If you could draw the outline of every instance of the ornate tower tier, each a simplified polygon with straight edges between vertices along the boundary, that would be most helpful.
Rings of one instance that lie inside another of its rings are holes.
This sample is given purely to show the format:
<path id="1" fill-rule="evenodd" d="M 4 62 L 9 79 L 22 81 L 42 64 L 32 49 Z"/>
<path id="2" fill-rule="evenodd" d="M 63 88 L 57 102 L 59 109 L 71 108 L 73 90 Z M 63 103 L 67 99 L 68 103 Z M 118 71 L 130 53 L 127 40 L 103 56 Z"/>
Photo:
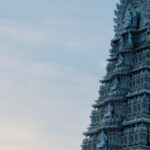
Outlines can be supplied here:
<path id="1" fill-rule="evenodd" d="M 85 138 L 81 146 L 83 150 L 150 150 L 150 0 L 120 0 L 120 4 L 117 4 L 117 9 L 115 12 L 116 17 L 114 20 L 115 24 L 114 28 L 115 32 L 115 36 L 111 43 L 110 56 L 106 69 L 107 71 L 105 77 L 99 82 L 101 83 L 99 93 L 99 97 L 93 105 L 93 110 L 90 117 L 91 119 L 91 123 L 86 132 L 84 132 Z"/>

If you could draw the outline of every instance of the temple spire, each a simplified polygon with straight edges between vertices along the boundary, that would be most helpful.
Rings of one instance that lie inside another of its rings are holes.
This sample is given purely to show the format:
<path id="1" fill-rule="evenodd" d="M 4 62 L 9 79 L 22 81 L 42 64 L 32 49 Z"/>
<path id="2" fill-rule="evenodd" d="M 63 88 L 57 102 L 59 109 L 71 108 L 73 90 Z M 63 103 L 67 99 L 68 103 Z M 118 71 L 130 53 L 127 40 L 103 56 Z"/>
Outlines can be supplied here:
<path id="1" fill-rule="evenodd" d="M 111 58 L 107 59 L 108 63 L 106 69 L 106 75 L 101 81 L 98 100 L 96 100 L 93 106 L 93 110 L 91 114 L 91 123 L 88 129 L 84 134 L 86 138 L 83 141 L 82 146 L 82 150 L 150 150 L 150 0 L 121 0 L 119 5 L 118 3 L 115 12 L 115 38 L 111 42 L 110 57 Z"/>
<path id="2" fill-rule="evenodd" d="M 114 19 L 115 24 L 114 26 L 115 36 L 118 37 L 124 29 L 127 29 L 131 27 L 134 29 L 139 29 L 137 28 L 143 27 L 149 23 L 150 21 L 150 7 L 149 9 L 150 1 L 148 0 L 120 0 L 120 3 L 116 5 L 115 15 L 116 17 Z"/>

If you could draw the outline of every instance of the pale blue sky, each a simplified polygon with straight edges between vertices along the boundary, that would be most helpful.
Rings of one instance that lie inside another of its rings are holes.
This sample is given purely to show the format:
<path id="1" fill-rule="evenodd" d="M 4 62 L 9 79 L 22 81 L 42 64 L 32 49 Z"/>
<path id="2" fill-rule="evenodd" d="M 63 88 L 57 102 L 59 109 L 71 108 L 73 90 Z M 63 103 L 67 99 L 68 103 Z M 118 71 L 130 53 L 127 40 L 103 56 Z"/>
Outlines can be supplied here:
<path id="1" fill-rule="evenodd" d="M 115 5 L 118 0 L 92 0 L 94 1 L 80 0 L 54 0 L 0 0 L 0 76 L 0 121 L 0 133 L 0 149 L 7 150 L 65 150 L 80 150 L 80 145 L 83 137 L 81 132 L 85 131 L 89 123 L 89 117 L 91 109 L 91 105 L 98 96 L 99 81 L 105 73 L 106 59 L 109 55 L 110 42 L 114 35 L 113 30 L 113 22 Z"/>

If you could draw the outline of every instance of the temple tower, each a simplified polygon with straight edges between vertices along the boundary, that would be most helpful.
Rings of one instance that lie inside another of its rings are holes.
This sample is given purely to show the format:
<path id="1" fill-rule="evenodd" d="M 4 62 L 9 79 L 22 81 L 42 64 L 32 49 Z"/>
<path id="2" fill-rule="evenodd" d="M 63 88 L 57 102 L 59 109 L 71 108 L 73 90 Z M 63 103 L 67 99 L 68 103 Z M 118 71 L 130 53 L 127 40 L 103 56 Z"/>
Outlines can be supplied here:
<path id="1" fill-rule="evenodd" d="M 87 130 L 84 134 L 85 137 L 81 146 L 83 150 L 150 150 L 150 0 L 120 0 L 120 4 L 117 4 L 117 9 L 115 10 L 115 14 L 116 18 L 114 20 L 115 24 L 114 28 L 115 36 L 111 43 L 110 55 L 106 69 L 106 74 L 104 78 L 100 82 L 99 98 L 95 101 L 91 115 L 91 123 Z"/>

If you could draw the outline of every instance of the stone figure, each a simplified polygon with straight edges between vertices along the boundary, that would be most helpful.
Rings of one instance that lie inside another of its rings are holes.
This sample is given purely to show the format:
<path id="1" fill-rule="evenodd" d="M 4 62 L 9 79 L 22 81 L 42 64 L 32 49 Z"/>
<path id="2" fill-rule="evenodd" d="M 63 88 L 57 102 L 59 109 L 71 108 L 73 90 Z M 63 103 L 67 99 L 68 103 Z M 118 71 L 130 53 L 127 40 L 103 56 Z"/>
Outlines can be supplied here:
<path id="1" fill-rule="evenodd" d="M 120 51 L 123 51 L 124 49 L 124 39 L 121 35 L 120 39 L 120 43 L 119 41 L 120 46 L 119 47 Z"/>
<path id="2" fill-rule="evenodd" d="M 88 139 L 86 137 L 84 140 L 83 138 L 83 143 L 88 143 Z"/>
<path id="3" fill-rule="evenodd" d="M 112 104 L 108 104 L 106 112 L 104 116 L 106 118 L 111 118 L 113 114 L 114 109 Z"/>
<path id="4" fill-rule="evenodd" d="M 110 48 L 110 50 L 109 51 L 111 56 L 113 56 L 115 52 L 114 49 L 115 48 Z"/>
<path id="5" fill-rule="evenodd" d="M 123 22 L 123 29 L 126 29 L 132 26 L 132 14 L 130 10 L 130 7 L 132 6 L 129 5 L 126 12 L 125 13 L 124 19 Z"/>
<path id="6" fill-rule="evenodd" d="M 99 136 L 99 140 L 98 138 L 99 142 L 97 145 L 97 150 L 100 150 L 101 148 L 106 146 L 108 141 L 108 138 L 105 132 L 103 130 Z"/>
<path id="7" fill-rule="evenodd" d="M 149 98 L 147 95 L 144 95 L 143 99 L 145 100 L 143 101 L 149 102 L 150 99 Z"/>
<path id="8" fill-rule="evenodd" d="M 129 49 L 133 48 L 133 43 L 131 31 L 130 33 L 129 31 L 127 43 L 126 47 Z"/>
<path id="9" fill-rule="evenodd" d="M 118 79 L 116 77 L 112 84 L 111 88 L 111 92 L 115 91 L 120 87 L 120 83 Z"/>
<path id="10" fill-rule="evenodd" d="M 150 23 L 148 24 L 147 33 L 150 33 Z"/>
<path id="11" fill-rule="evenodd" d="M 109 50 L 111 54 L 111 56 L 115 55 L 116 51 L 117 47 L 116 49 L 116 44 L 112 42 L 111 43 L 111 49 Z"/>
<path id="12" fill-rule="evenodd" d="M 120 54 L 117 62 L 116 67 L 118 68 L 125 64 L 125 60 L 122 54 Z"/>
<path id="13" fill-rule="evenodd" d="M 139 18 L 139 17 L 136 11 L 132 11 L 133 19 L 133 25 L 132 23 L 133 28 L 137 29 L 138 28 Z"/>

